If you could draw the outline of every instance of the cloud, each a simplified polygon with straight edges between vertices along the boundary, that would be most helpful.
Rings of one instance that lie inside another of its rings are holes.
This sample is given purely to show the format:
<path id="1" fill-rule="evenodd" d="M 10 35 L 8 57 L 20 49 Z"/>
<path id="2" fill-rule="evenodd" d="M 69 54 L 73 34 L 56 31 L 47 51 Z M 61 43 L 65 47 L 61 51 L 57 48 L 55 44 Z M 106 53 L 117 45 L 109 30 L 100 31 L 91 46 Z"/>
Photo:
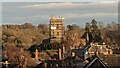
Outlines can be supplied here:
<path id="1" fill-rule="evenodd" d="M 72 9 L 85 8 L 89 8 L 93 9 L 91 8 L 97 9 L 99 7 L 104 8 L 105 6 L 106 8 L 106 9 L 114 7 L 117 7 L 116 3 L 117 5 L 117 2 L 109 1 L 111 2 L 105 1 L 100 1 L 102 2 L 98 2 L 84 3 L 81 2 L 80 4 L 80 2 L 78 3 L 67 2 L 66 4 L 66 2 L 60 3 L 46 3 L 36 4 L 30 5 L 22 6 L 22 8 L 29 9 L 36 9 L 47 10 L 60 9 Z M 100 9 L 101 8 L 99 8 L 99 9 Z"/>
<path id="2" fill-rule="evenodd" d="M 99 2 L 104 3 L 110 4 L 108 3 L 118 3 L 118 0 L 104 0 Z"/>
<path id="3" fill-rule="evenodd" d="M 107 13 L 109 12 L 114 13 L 112 12 L 117 12 L 118 10 L 118 3 L 113 3 L 115 2 L 111 3 L 96 2 L 87 3 L 87 2 L 85 3 L 84 1 L 83 3 L 81 2 L 76 3 L 72 2 L 69 2 L 65 3 L 67 2 L 55 3 L 39 3 L 35 2 L 37 3 L 28 3 L 24 4 L 22 3 L 18 3 L 18 6 L 16 2 L 15 5 L 12 5 L 12 8 L 10 3 L 10 6 L 9 4 L 5 4 L 3 3 L 3 7 L 4 7 L 4 5 L 8 5 L 8 6 L 4 8 L 3 9 L 3 13 L 7 12 L 7 13 L 11 14 L 14 13 L 19 14 L 17 13 L 21 14 L 25 13 L 27 14 L 42 13 L 47 13 L 51 14 L 49 13 L 53 14 L 51 13 L 55 14 L 53 13 L 66 12 L 79 11 L 79 13 L 84 12 L 89 12 L 87 13 L 94 12 L 92 13 L 97 12 L 107 12 Z M 11 3 L 13 4 L 15 3 Z"/>
<path id="4" fill-rule="evenodd" d="M 34 15 L 36 16 L 32 16 L 20 17 L 16 17 L 18 16 L 14 17 L 8 18 L 10 17 L 6 18 L 2 18 L 4 22 L 6 20 L 13 21 L 34 21 L 42 19 L 45 20 L 45 19 L 49 19 L 50 16 L 48 15 L 43 15 L 41 16 L 37 15 L 39 16 Z"/>
<path id="5" fill-rule="evenodd" d="M 85 18 L 84 19 L 93 17 L 96 18 L 94 17 L 99 18 L 105 17 L 103 18 L 116 17 L 117 19 L 118 13 L 86 13 L 82 14 L 72 13 L 66 13 L 64 14 L 60 14 L 53 17 L 56 17 L 61 16 L 68 20 L 71 19 L 81 19 Z M 17 17 L 9 18 L 9 20 L 18 21 L 28 21 L 41 20 L 39 19 L 45 20 L 50 19 L 48 18 L 52 16 L 48 15 L 41 15 L 43 16 L 38 16 L 24 17 Z"/>
<path id="6" fill-rule="evenodd" d="M 63 15 L 63 17 L 72 19 L 75 18 L 73 19 L 78 18 L 83 18 L 96 17 L 117 17 L 118 15 L 118 13 L 88 13 L 80 14 L 72 13 L 68 13 L 66 14 L 61 14 L 62 17 Z"/>
<path id="7" fill-rule="evenodd" d="M 45 3 L 41 4 L 37 4 L 31 5 L 22 6 L 22 8 L 26 8 L 39 9 L 61 9 L 65 8 L 66 9 L 70 9 L 78 6 L 78 4 L 68 3 Z"/>
<path id="8" fill-rule="evenodd" d="M 2 0 L 2 2 L 95 2 L 98 1 L 96 2 L 102 1 L 100 0 Z M 109 1 L 118 1 L 116 0 L 106 0 Z M 105 0 L 102 0 L 103 1 Z"/>
<path id="9" fill-rule="evenodd" d="M 56 2 L 50 3 L 51 2 L 44 3 L 38 2 L 40 3 L 36 2 L 36 3 L 34 2 L 30 3 L 30 2 L 25 3 L 19 2 L 21 3 L 3 3 L 3 7 L 4 6 L 2 11 L 3 13 L 3 22 L 12 23 L 23 23 L 27 21 L 33 22 L 38 24 L 42 22 L 45 23 L 49 23 L 49 17 L 54 16 L 54 17 L 58 17 L 60 16 L 64 17 L 66 22 L 64 23 L 70 23 L 77 22 L 77 23 L 81 22 L 85 22 L 91 20 L 91 18 L 94 18 L 103 21 L 109 21 L 107 22 L 113 21 L 117 21 L 117 18 L 116 20 L 118 13 L 117 15 L 118 4 L 115 2 L 106 2 L 102 1 L 104 2 L 88 2 L 84 3 L 80 2 L 64 2 L 54 3 Z"/>

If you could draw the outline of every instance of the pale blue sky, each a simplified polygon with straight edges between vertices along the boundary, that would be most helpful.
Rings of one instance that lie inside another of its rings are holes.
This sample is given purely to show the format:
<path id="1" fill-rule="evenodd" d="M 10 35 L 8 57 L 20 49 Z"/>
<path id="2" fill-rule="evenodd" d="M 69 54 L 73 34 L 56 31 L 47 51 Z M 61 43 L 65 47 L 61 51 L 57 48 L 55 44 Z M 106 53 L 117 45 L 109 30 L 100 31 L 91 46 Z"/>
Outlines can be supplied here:
<path id="1" fill-rule="evenodd" d="M 58 17 L 61 16 L 65 18 L 65 22 L 64 20 L 65 25 L 72 24 L 76 24 L 82 27 L 84 27 L 85 23 L 87 22 L 91 22 L 92 19 L 96 19 L 99 22 L 103 22 L 105 24 L 113 22 L 118 22 L 118 4 L 117 2 L 103 1 L 105 2 L 101 1 L 103 2 L 75 2 L 77 3 L 71 2 L 50 2 L 44 3 L 46 2 L 3 2 L 2 5 L 2 24 L 22 24 L 27 22 L 32 23 L 36 25 L 41 24 L 49 24 L 49 17 L 54 16 L 54 17 Z M 53 1 L 55 0 L 50 0 Z M 8 0 L 4 0 L 6 1 Z M 94 0 L 90 0 L 92 1 Z M 99 1 L 101 0 L 97 0 Z"/>

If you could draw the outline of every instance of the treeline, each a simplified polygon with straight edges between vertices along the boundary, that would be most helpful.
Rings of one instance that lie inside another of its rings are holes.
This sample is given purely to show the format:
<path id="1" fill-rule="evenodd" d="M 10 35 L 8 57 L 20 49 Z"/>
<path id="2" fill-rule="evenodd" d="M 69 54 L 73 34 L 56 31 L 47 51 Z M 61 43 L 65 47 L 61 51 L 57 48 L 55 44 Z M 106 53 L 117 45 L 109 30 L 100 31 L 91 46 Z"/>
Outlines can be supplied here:
<path id="1" fill-rule="evenodd" d="M 46 24 L 40 24 L 37 26 L 34 25 L 30 23 L 24 23 L 26 24 L 18 25 L 2 25 L 2 46 L 9 46 L 7 45 L 21 47 L 27 48 L 27 49 L 33 45 L 39 45 L 44 41 L 42 40 L 49 39 L 49 26 Z M 102 27 L 105 26 L 101 24 L 100 26 L 98 23 L 98 26 L 101 32 L 101 35 L 104 39 L 107 44 L 115 44 L 119 46 L 120 45 L 119 40 L 120 33 L 119 32 L 120 24 L 114 22 L 110 24 L 109 23 L 106 27 Z M 76 43 L 80 44 L 81 42 L 82 44 L 82 40 L 80 43 L 77 42 L 77 40 L 80 41 L 79 39 L 81 39 L 81 36 L 84 34 L 85 30 L 84 28 L 80 28 L 78 25 L 74 24 L 72 25 L 67 25 L 65 32 L 65 35 L 63 40 L 68 43 L 70 43 L 66 45 L 76 45 Z"/>
<path id="2" fill-rule="evenodd" d="M 18 65 L 21 64 L 21 63 L 26 61 L 28 66 L 35 66 L 35 63 L 33 63 L 34 61 L 32 59 L 32 54 L 30 54 L 31 51 L 34 52 L 36 48 L 40 47 L 39 51 L 40 50 L 42 46 L 43 50 L 46 46 L 45 47 L 45 43 L 49 41 L 49 25 L 45 24 L 40 24 L 37 26 L 34 25 L 30 23 L 24 23 L 26 24 L 18 25 L 2 25 L 1 30 L 2 28 L 0 39 L 1 37 L 1 41 L 2 45 L 1 45 L 3 48 L 3 52 L 2 50 L 3 58 L 1 59 L 6 60 L 6 59 L 11 63 L 17 63 Z M 78 46 L 83 47 L 84 41 L 81 40 L 81 38 L 83 35 L 85 31 L 85 28 L 80 28 L 78 25 L 74 24 L 72 25 L 67 25 L 66 28 L 64 37 L 62 41 L 62 45 L 63 43 L 65 47 L 69 50 L 71 46 L 73 46 L 80 45 Z M 98 23 L 99 30 L 100 28 L 102 38 L 104 39 L 105 43 L 110 45 L 110 47 L 115 48 L 119 48 L 120 46 L 119 39 L 120 41 L 120 34 L 119 27 L 120 29 L 120 24 L 116 23 L 111 23 L 113 24 L 109 24 L 105 27 L 104 28 L 102 23 L 100 26 Z M 58 45 L 61 45 L 59 44 L 55 42 L 56 43 L 53 43 L 47 48 L 51 49 L 58 48 Z M 111 46 L 114 45 L 116 46 Z M 23 57 L 22 59 L 20 58 Z"/>
<path id="3" fill-rule="evenodd" d="M 40 45 L 44 39 L 49 38 L 49 36 L 48 25 L 44 24 L 41 24 L 37 26 L 35 26 L 30 23 L 24 23 L 26 24 L 18 25 L 2 25 L 2 42 L 1 40 L 2 44 L 2 48 L 3 46 L 2 50 L 3 48 L 2 53 L 3 54 L 2 57 L 3 57 L 2 60 L 3 62 L 7 60 L 9 63 L 16 64 L 16 67 L 22 65 L 20 64 L 28 63 L 26 64 L 28 68 L 30 66 L 35 66 L 37 65 L 32 58 L 32 55 L 28 50 L 31 46 L 36 45 Z"/>
<path id="4" fill-rule="evenodd" d="M 42 40 L 48 38 L 49 36 L 48 25 L 43 24 L 37 25 L 39 26 L 34 26 L 30 23 L 26 23 L 22 25 L 2 25 L 2 42 L 3 44 L 1 45 L 6 46 L 8 45 L 15 46 L 28 48 L 32 45 L 37 45 L 41 44 Z"/>
<path id="5" fill-rule="evenodd" d="M 120 36 L 120 24 L 118 23 L 113 22 L 110 24 L 108 24 L 108 26 L 102 30 L 105 32 L 105 39 L 107 42 L 107 44 L 114 45 L 115 45 L 114 48 L 114 49 L 118 49 L 119 48 L 120 50 L 120 42 L 119 44 Z"/>

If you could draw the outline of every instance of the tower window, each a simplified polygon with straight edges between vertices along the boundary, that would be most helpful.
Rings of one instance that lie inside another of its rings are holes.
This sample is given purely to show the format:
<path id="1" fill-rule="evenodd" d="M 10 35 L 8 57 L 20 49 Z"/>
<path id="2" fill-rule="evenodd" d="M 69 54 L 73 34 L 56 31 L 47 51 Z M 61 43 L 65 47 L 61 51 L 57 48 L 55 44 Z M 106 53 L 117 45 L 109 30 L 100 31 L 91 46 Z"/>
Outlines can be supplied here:
<path id="1" fill-rule="evenodd" d="M 59 36 L 59 32 L 57 32 L 58 37 Z"/>
<path id="2" fill-rule="evenodd" d="M 59 29 L 59 25 L 57 23 L 57 29 Z"/>

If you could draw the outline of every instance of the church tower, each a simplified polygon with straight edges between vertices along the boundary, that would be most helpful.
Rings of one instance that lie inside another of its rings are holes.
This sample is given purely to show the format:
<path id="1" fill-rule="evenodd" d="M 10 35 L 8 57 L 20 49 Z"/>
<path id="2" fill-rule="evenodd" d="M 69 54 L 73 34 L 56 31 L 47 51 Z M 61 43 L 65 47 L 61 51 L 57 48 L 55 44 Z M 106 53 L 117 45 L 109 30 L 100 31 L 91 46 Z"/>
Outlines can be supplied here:
<path id="1" fill-rule="evenodd" d="M 63 39 L 64 31 L 64 27 L 63 22 L 64 18 L 63 17 L 55 18 L 51 17 L 50 20 L 49 28 L 50 42 L 59 42 L 60 44 L 62 37 Z"/>

